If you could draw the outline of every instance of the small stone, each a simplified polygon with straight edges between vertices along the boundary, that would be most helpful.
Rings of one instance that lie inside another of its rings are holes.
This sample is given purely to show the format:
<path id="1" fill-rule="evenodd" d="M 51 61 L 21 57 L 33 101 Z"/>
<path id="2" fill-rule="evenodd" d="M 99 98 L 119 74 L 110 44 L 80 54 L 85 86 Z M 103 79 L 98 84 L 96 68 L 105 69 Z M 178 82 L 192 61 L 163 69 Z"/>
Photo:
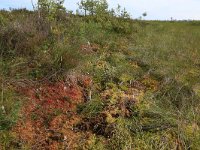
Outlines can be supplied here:
<path id="1" fill-rule="evenodd" d="M 5 108 L 3 105 L 1 107 L 3 115 L 4 114 L 6 113 Z"/>
<path id="2" fill-rule="evenodd" d="M 65 87 L 64 85 L 64 91 L 68 90 L 67 89 L 66 85 Z"/>

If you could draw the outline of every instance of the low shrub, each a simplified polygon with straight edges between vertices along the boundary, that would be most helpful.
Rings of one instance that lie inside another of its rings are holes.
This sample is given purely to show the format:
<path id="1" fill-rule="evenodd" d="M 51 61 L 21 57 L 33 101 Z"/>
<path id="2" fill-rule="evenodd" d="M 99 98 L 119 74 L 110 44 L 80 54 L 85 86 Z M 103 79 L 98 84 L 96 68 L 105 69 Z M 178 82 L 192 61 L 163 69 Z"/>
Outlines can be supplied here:
<path id="1" fill-rule="evenodd" d="M 35 53 L 35 48 L 40 45 L 46 40 L 48 35 L 49 35 L 48 27 L 47 23 L 46 25 L 44 21 L 43 24 L 44 25 L 39 24 L 37 18 L 33 16 L 29 16 L 29 18 L 23 18 L 22 17 L 23 21 L 20 21 L 20 19 L 10 22 L 7 26 L 2 28 L 0 32 L 0 40 L 1 52 L 3 55 L 5 57 L 10 58 L 8 57 L 26 56 L 30 56 L 32 57 Z M 44 26 L 45 26 L 42 31 L 40 30 L 43 25 Z"/>

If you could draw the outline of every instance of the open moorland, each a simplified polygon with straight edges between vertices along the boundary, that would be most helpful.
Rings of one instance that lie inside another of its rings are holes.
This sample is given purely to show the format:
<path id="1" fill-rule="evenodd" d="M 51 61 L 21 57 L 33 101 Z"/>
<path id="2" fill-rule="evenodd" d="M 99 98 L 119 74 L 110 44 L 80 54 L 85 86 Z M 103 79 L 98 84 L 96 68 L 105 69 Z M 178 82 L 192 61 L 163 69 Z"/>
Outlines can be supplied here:
<path id="1" fill-rule="evenodd" d="M 200 21 L 153 21 L 131 20 L 126 10 L 120 8 L 109 10 L 106 2 L 95 3 L 96 9 L 85 9 L 84 4 L 80 4 L 79 8 L 85 10 L 85 15 L 73 14 L 67 11 L 60 4 L 50 5 L 51 7 L 41 4 L 38 10 L 31 11 L 24 9 L 15 9 L 8 11 L 0 10 L 0 79 L 1 83 L 0 114 L 0 149 L 5 150 L 28 149 L 39 150 L 46 149 L 55 150 L 59 149 L 120 150 L 190 150 L 198 150 L 200 143 Z"/>

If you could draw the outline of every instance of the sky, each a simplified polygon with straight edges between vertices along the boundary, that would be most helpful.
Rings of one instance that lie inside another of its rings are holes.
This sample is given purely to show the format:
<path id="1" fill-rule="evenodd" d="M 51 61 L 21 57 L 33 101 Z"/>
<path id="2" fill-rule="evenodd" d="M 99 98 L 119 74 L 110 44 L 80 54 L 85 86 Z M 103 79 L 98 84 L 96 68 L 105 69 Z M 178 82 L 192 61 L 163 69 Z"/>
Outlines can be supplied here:
<path id="1" fill-rule="evenodd" d="M 200 0 L 107 0 L 111 8 L 116 8 L 119 3 L 123 8 L 124 6 L 129 13 L 130 13 L 132 18 L 139 18 L 145 12 L 147 12 L 147 16 L 143 19 L 150 20 L 170 20 L 171 18 L 179 20 L 185 20 L 189 19 L 194 20 L 200 20 Z M 25 8 L 32 9 L 31 0 L 0 0 L 0 9 L 8 9 L 9 7 L 14 8 Z M 81 0 L 65 0 L 65 6 L 68 10 L 72 10 L 74 11 L 78 8 L 77 3 Z M 36 0 L 32 1 L 36 2 Z"/>

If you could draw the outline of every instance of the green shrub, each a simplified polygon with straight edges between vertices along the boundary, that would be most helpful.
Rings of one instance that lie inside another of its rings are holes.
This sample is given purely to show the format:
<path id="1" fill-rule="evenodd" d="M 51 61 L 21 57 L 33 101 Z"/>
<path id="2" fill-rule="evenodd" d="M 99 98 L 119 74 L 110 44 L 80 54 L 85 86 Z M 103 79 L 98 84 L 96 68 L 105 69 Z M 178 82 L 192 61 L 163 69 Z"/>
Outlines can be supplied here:
<path id="1" fill-rule="evenodd" d="M 120 5 L 115 9 L 113 9 L 109 10 L 107 1 L 106 0 L 96 1 L 98 0 L 93 1 L 89 0 L 82 0 L 79 5 L 79 8 L 83 10 L 84 10 L 85 18 L 85 19 L 87 22 L 92 20 L 93 21 L 101 25 L 102 30 L 106 30 L 118 33 L 125 34 L 130 34 L 132 30 L 133 32 L 132 25 L 130 20 L 130 16 L 124 7 L 122 10 Z"/>
<path id="2" fill-rule="evenodd" d="M 51 23 L 51 21 L 55 21 L 57 18 L 59 13 L 63 11 L 65 11 L 65 9 L 63 5 L 64 4 L 64 0 L 38 0 L 37 7 L 38 10 L 37 10 L 39 14 L 39 17 L 43 17 L 48 19 Z"/>

